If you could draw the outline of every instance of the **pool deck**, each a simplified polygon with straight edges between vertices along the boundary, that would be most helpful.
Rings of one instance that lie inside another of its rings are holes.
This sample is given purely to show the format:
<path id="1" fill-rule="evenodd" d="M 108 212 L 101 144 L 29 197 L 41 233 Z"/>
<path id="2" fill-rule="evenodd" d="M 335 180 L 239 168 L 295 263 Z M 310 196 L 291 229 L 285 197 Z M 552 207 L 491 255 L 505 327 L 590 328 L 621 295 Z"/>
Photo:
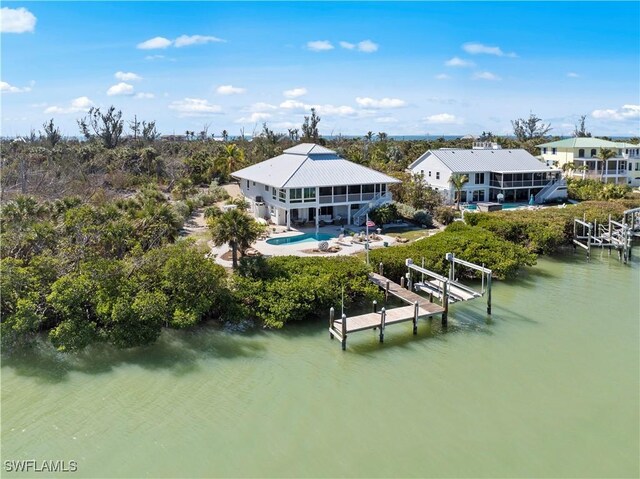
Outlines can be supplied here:
<path id="1" fill-rule="evenodd" d="M 345 235 L 346 241 L 338 241 L 341 228 L 333 224 L 319 228 L 318 233 L 336 235 L 328 241 L 330 247 L 337 246 L 341 248 L 337 253 L 316 253 L 312 254 L 304 251 L 317 247 L 318 241 L 307 241 L 298 243 L 278 245 L 272 245 L 261 239 L 251 246 L 264 256 L 280 256 L 325 257 L 346 256 L 365 251 L 364 243 L 351 243 L 349 235 Z M 304 233 L 311 234 L 315 233 L 315 227 L 293 229 L 287 232 L 285 227 L 275 227 L 276 232 L 271 229 L 275 228 L 270 225 L 270 234 L 268 239 L 295 236 Z M 215 247 L 209 242 L 212 253 L 216 255 L 216 263 L 226 267 L 232 267 L 232 262 L 220 258 L 230 250 L 227 244 L 220 247 Z M 390 246 L 396 243 L 396 237 L 382 234 L 380 241 L 373 241 L 369 243 L 371 249 L 384 247 L 384 241 Z M 347 225 L 348 230 L 356 232 L 364 231 L 364 228 Z M 370 229 L 370 234 L 375 233 L 375 229 Z"/>

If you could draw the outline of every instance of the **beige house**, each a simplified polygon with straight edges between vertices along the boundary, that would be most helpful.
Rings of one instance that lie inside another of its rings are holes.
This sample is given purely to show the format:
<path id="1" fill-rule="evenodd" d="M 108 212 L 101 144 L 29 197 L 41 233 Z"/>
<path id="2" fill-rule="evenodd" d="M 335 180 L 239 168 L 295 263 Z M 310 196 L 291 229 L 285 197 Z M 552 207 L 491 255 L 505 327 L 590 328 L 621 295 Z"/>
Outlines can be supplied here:
<path id="1" fill-rule="evenodd" d="M 575 177 L 598 179 L 606 183 L 628 184 L 632 186 L 640 186 L 640 145 L 623 142 L 615 142 L 597 138 L 570 138 L 562 140 L 540 144 L 540 158 L 550 166 L 562 167 L 566 164 L 572 164 L 573 168 L 567 173 Z M 615 156 L 606 161 L 597 157 L 604 148 L 614 151 Z"/>

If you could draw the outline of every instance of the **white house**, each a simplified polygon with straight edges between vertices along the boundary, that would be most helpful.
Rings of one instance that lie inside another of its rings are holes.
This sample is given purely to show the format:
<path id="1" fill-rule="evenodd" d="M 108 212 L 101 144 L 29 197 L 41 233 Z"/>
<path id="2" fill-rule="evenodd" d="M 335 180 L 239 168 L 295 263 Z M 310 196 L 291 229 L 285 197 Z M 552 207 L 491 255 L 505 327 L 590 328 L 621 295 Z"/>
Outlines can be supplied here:
<path id="1" fill-rule="evenodd" d="M 523 149 L 503 150 L 497 144 L 487 143 L 476 143 L 473 149 L 449 149 L 429 150 L 412 163 L 409 167 L 411 174 L 423 174 L 425 183 L 443 194 L 446 201 L 453 202 L 455 198 L 455 189 L 450 181 L 452 174 L 466 175 L 469 180 L 462 189 L 461 202 L 497 201 L 500 193 L 505 202 L 527 202 L 533 194 L 537 203 L 559 199 L 565 199 L 567 195 L 566 183 L 561 177 L 561 170 L 549 167 Z"/>
<path id="2" fill-rule="evenodd" d="M 344 159 L 331 150 L 316 144 L 304 143 L 285 150 L 283 154 L 232 173 L 232 176 L 239 180 L 242 193 L 250 202 L 252 211 L 256 216 L 269 220 L 278 225 L 295 225 L 311 222 L 318 226 L 320 221 L 329 222 L 341 220 L 349 224 L 362 224 L 369 210 L 391 201 L 392 197 L 388 187 L 400 181 L 382 173 Z"/>
<path id="3" fill-rule="evenodd" d="M 568 172 L 573 176 L 600 180 L 604 182 L 640 186 L 640 145 L 623 142 L 614 142 L 598 138 L 584 137 L 582 138 L 570 138 L 538 145 L 540 156 L 548 165 L 555 165 L 561 167 L 566 164 L 570 164 L 573 168 Z M 604 148 L 614 151 L 615 156 L 605 161 L 597 157 Z"/>

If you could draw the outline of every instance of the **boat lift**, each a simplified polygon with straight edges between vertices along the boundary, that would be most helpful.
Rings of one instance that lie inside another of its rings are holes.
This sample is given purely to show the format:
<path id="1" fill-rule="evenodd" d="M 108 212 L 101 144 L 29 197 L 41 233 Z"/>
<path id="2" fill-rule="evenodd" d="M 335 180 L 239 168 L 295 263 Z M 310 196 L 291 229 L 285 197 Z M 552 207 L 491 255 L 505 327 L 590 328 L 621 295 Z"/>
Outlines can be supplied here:
<path id="1" fill-rule="evenodd" d="M 619 259 L 626 263 L 631 259 L 631 253 L 633 236 L 637 234 L 640 235 L 640 208 L 625 211 L 622 222 L 614 221 L 609 214 L 608 222 L 603 224 L 598 224 L 596 220 L 592 223 L 586 221 L 586 213 L 582 220 L 578 218 L 574 218 L 574 234 L 573 241 L 574 247 L 579 246 L 587 251 L 587 258 L 591 257 L 591 248 L 596 247 L 607 248 L 610 255 L 612 249 L 618 250 Z M 634 226 L 638 226 L 638 232 L 634 231 Z"/>
<path id="2" fill-rule="evenodd" d="M 422 266 L 416 266 L 410 258 L 405 261 L 408 271 L 406 275 L 407 286 L 410 290 L 414 289 L 428 293 L 432 302 L 434 296 L 444 303 L 446 297 L 446 304 L 461 301 L 469 301 L 487 295 L 487 313 L 491 315 L 491 291 L 492 271 L 482 265 L 478 265 L 455 257 L 454 253 L 446 253 L 446 259 L 449 263 L 449 276 L 445 277 L 434 272 L 424 268 L 424 257 L 422 261 Z M 478 291 L 462 283 L 456 279 L 456 265 L 473 269 L 481 273 L 481 289 Z M 413 275 L 413 271 L 419 275 L 419 280 L 415 281 Z"/>

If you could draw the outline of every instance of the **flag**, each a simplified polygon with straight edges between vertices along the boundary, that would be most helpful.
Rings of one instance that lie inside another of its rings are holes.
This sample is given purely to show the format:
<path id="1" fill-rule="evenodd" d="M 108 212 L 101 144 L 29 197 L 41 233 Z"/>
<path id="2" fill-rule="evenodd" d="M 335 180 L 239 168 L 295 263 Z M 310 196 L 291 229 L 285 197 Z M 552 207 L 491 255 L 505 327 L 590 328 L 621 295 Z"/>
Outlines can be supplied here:
<path id="1" fill-rule="evenodd" d="M 374 227 L 376 226 L 374 222 L 370 220 L 369 219 L 366 223 L 366 226 L 369 227 Z"/>

